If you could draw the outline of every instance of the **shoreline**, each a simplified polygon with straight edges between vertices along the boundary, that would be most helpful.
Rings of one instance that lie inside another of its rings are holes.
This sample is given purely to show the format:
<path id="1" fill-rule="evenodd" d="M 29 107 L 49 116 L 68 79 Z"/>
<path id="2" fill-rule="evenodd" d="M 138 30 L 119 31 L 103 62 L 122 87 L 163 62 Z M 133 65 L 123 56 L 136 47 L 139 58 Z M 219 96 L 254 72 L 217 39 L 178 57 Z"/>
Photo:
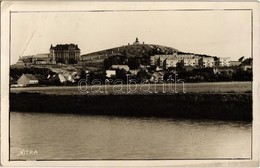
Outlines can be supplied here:
<path id="1" fill-rule="evenodd" d="M 34 93 L 23 92 L 19 93 L 10 93 L 10 111 L 25 112 L 54 113 L 65 113 L 76 114 L 97 115 L 122 116 L 151 117 L 174 118 L 197 119 L 227 120 L 244 121 L 252 121 L 252 93 L 190 93 L 160 94 L 139 95 L 131 94 L 114 95 L 110 94 L 106 95 L 84 95 L 76 94 L 72 95 L 52 94 Z"/>
<path id="2" fill-rule="evenodd" d="M 141 84 L 133 85 L 90 85 L 82 86 L 82 89 L 78 86 L 60 86 L 38 87 L 32 87 L 14 88 L 10 88 L 10 93 L 20 93 L 24 92 L 33 93 L 49 94 L 68 95 L 97 95 L 107 95 L 112 94 L 116 95 L 127 94 L 125 95 L 132 94 L 150 94 L 148 95 L 157 94 L 176 94 L 175 91 L 181 93 L 185 92 L 186 93 L 197 93 L 201 94 L 212 93 L 252 93 L 252 82 L 216 82 L 212 83 L 186 83 L 183 85 L 182 83 L 172 84 L 159 84 L 139 85 Z"/>

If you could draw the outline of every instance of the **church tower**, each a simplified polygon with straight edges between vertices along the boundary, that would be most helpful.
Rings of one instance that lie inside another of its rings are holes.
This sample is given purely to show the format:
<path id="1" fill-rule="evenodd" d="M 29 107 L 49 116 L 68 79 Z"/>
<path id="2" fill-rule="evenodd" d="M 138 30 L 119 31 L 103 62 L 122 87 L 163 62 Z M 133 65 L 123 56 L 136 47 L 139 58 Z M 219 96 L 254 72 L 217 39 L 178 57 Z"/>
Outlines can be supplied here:
<path id="1" fill-rule="evenodd" d="M 134 43 L 132 44 L 136 45 L 140 44 L 139 39 L 138 41 L 138 37 L 136 37 L 136 39 Z"/>

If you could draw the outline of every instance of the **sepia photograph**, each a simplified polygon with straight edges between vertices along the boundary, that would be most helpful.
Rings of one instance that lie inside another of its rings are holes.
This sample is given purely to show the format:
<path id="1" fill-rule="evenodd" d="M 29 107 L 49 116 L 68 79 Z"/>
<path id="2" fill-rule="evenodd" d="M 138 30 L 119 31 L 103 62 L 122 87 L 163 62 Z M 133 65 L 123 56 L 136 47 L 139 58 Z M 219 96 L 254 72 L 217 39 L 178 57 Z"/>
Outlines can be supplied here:
<path id="1" fill-rule="evenodd" d="M 74 161 L 180 161 L 244 161 L 252 161 L 255 155 L 254 131 L 255 111 L 254 83 L 260 81 L 255 77 L 258 55 L 255 25 L 257 1 L 242 5 L 235 1 L 226 6 L 221 3 L 199 5 L 192 3 L 167 3 L 151 4 L 143 2 L 138 8 L 132 3 L 121 2 L 116 6 L 105 7 L 105 1 L 95 4 L 79 2 L 47 2 L 54 6 L 49 8 L 36 2 L 31 6 L 25 6 L 30 2 L 21 2 L 2 5 L 8 24 L 1 31 L 9 32 L 1 48 L 5 47 L 1 55 L 1 66 L 4 66 L 6 71 L 1 70 L 1 107 L 7 107 L 0 112 L 5 114 L 6 132 L 7 151 L 5 156 L 9 162 L 37 162 L 59 161 L 63 162 Z M 9 55 L 2 55 L 6 50 Z"/>

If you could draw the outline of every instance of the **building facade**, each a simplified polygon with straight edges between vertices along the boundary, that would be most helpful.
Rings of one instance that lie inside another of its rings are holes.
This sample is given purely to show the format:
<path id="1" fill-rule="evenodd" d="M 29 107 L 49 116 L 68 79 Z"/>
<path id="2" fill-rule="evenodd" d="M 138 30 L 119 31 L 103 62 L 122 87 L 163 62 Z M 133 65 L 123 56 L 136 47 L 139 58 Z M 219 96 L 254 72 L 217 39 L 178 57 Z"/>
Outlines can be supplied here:
<path id="1" fill-rule="evenodd" d="M 171 58 L 167 58 L 164 62 L 163 69 L 167 69 L 173 67 L 177 67 L 177 63 L 179 62 L 177 58 L 175 57 L 169 57 Z"/>
<path id="2" fill-rule="evenodd" d="M 177 63 L 181 63 L 184 66 L 188 66 L 199 67 L 199 63 L 200 57 L 195 55 L 196 54 L 184 53 L 172 53 L 174 54 L 159 55 L 151 56 L 150 59 L 150 65 L 156 65 L 160 67 L 163 67 L 163 69 L 167 69 L 170 67 L 176 67 L 177 65 Z"/>
<path id="3" fill-rule="evenodd" d="M 230 61 L 230 66 L 238 66 L 242 63 L 240 61 Z"/>
<path id="4" fill-rule="evenodd" d="M 31 85 L 35 85 L 39 83 L 39 81 L 34 75 L 30 74 L 22 74 L 22 75 L 17 81 L 18 85 L 25 86 Z"/>
<path id="5" fill-rule="evenodd" d="M 74 64 L 80 61 L 80 48 L 79 50 L 78 45 L 72 44 L 59 44 L 54 47 L 51 44 L 50 51 L 50 57 L 51 59 L 56 61 L 56 63 Z"/>
<path id="6" fill-rule="evenodd" d="M 199 58 L 194 56 L 195 57 L 185 58 L 183 60 L 183 65 L 185 66 L 189 66 L 198 67 L 199 63 Z"/>
<path id="7" fill-rule="evenodd" d="M 214 58 L 212 57 L 204 57 L 200 58 L 199 62 L 199 66 L 201 67 L 205 67 L 203 68 L 208 67 L 214 67 L 215 63 Z"/>
<path id="8" fill-rule="evenodd" d="M 229 67 L 230 66 L 230 62 L 231 58 L 229 57 L 219 57 L 217 61 L 217 65 L 221 67 Z"/>

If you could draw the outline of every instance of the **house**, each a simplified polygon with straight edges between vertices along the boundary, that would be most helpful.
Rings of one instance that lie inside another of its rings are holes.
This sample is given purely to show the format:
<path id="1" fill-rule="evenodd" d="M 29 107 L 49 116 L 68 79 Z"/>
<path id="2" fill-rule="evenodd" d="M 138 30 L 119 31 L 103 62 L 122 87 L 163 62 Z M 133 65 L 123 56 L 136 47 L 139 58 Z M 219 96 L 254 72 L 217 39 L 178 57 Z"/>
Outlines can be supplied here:
<path id="1" fill-rule="evenodd" d="M 130 74 L 130 76 L 136 76 L 139 70 L 129 70 Z"/>
<path id="2" fill-rule="evenodd" d="M 252 65 L 243 65 L 239 67 L 244 71 L 247 71 L 252 70 Z"/>
<path id="3" fill-rule="evenodd" d="M 35 64 L 47 64 L 47 62 L 48 61 L 39 59 L 35 61 Z"/>
<path id="4" fill-rule="evenodd" d="M 157 65 L 157 64 L 159 57 L 158 55 L 154 55 L 156 56 L 151 56 L 150 59 L 150 65 L 153 65 L 151 66 L 156 65 Z"/>
<path id="5" fill-rule="evenodd" d="M 183 60 L 184 66 L 195 66 L 196 60 L 197 59 L 191 58 L 184 58 Z"/>
<path id="6" fill-rule="evenodd" d="M 25 64 L 23 60 L 21 59 L 19 59 L 16 64 L 17 65 L 24 66 Z"/>
<path id="7" fill-rule="evenodd" d="M 214 58 L 212 57 L 204 57 L 200 58 L 199 62 L 199 66 L 201 67 L 205 67 L 203 68 L 208 67 L 213 67 L 215 65 Z"/>
<path id="8" fill-rule="evenodd" d="M 35 85 L 39 83 L 39 81 L 34 75 L 30 74 L 23 74 L 17 81 L 18 85 L 25 86 L 31 85 Z"/>
<path id="9" fill-rule="evenodd" d="M 242 63 L 240 61 L 230 61 L 230 66 L 238 66 Z"/>
<path id="10" fill-rule="evenodd" d="M 72 44 L 59 44 L 55 46 L 55 47 L 51 45 L 50 50 L 50 59 L 56 61 L 57 63 L 74 64 L 80 61 L 80 48 L 79 50 L 78 45 Z"/>
<path id="11" fill-rule="evenodd" d="M 165 54 L 155 55 L 150 57 L 150 64 L 152 65 L 156 65 L 162 67 L 163 67 L 164 61 L 169 58 L 173 58 L 176 57 L 176 53 L 171 53 L 173 54 Z"/>
<path id="12" fill-rule="evenodd" d="M 106 70 L 106 77 L 111 78 L 111 77 L 115 77 L 116 75 L 116 70 Z"/>
<path id="13" fill-rule="evenodd" d="M 18 62 L 15 64 L 24 66 L 28 65 L 32 65 L 33 63 L 33 57 L 35 56 L 31 55 L 27 55 L 29 56 L 20 56 Z"/>
<path id="14" fill-rule="evenodd" d="M 230 57 L 220 57 L 215 61 L 217 62 L 217 66 L 224 67 L 229 67 L 230 65 Z"/>
<path id="15" fill-rule="evenodd" d="M 161 72 L 154 72 L 152 75 L 152 77 L 150 79 L 151 82 L 162 81 L 163 79 L 164 74 Z"/>
<path id="16" fill-rule="evenodd" d="M 131 70 L 130 69 L 128 65 L 112 65 L 110 69 L 110 70 L 114 70 L 123 69 L 127 71 Z"/>
<path id="17" fill-rule="evenodd" d="M 179 52 L 177 52 L 177 56 L 176 56 L 179 61 L 179 62 L 185 59 L 190 59 L 194 58 L 195 55 L 194 54 Z"/>
<path id="18" fill-rule="evenodd" d="M 183 69 L 185 69 L 187 71 L 192 71 L 194 68 L 194 66 L 188 65 L 189 66 L 184 66 Z"/>
<path id="19" fill-rule="evenodd" d="M 214 67 L 213 69 L 213 73 L 216 74 L 222 74 L 220 73 L 225 74 L 230 74 L 234 73 L 234 70 L 230 68 L 222 67 Z"/>
<path id="20" fill-rule="evenodd" d="M 42 54 L 38 54 L 34 55 L 33 60 L 34 63 L 37 64 L 56 64 L 56 61 L 51 58 L 49 53 L 40 53 Z"/>
<path id="21" fill-rule="evenodd" d="M 167 58 L 164 62 L 163 67 L 163 69 L 167 69 L 171 67 L 176 67 L 178 62 L 178 59 L 175 57 L 169 57 L 171 58 Z"/>

